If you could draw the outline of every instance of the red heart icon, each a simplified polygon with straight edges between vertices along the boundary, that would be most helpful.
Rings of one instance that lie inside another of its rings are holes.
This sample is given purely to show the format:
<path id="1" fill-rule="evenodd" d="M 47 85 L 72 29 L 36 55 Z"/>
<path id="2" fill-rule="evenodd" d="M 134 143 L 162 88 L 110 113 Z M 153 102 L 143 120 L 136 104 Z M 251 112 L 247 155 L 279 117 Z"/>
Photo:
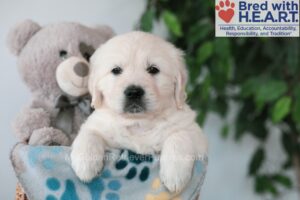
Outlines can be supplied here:
<path id="1" fill-rule="evenodd" d="M 218 13 L 219 17 L 225 21 L 227 23 L 229 23 L 234 15 L 234 10 L 230 8 L 230 9 L 225 10 L 227 11 L 223 10 L 219 11 Z"/>

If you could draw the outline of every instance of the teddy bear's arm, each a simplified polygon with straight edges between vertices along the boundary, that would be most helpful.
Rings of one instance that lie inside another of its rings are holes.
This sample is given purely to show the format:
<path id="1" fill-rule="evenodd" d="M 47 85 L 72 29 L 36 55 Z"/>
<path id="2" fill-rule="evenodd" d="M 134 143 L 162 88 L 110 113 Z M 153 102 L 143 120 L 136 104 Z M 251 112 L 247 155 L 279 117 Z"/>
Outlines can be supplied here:
<path id="1" fill-rule="evenodd" d="M 46 146 L 57 145 L 68 146 L 71 144 L 70 139 L 69 137 L 60 130 L 52 127 L 45 127 L 43 128 L 42 128 L 34 130 L 29 140 L 29 144 L 32 145 L 48 145 Z"/>
<path id="2" fill-rule="evenodd" d="M 22 110 L 17 116 L 13 123 L 14 132 L 16 136 L 20 141 L 28 143 L 33 131 L 42 128 L 51 126 L 50 125 L 50 115 L 42 108 L 33 108 L 31 105 L 30 107 L 26 107 L 22 109 Z"/>
<path id="3" fill-rule="evenodd" d="M 19 114 L 16 119 L 13 123 L 14 131 L 17 137 L 20 141 L 28 143 L 31 145 L 62 145 L 66 146 L 70 145 L 70 138 L 62 131 L 51 126 L 51 108 L 55 107 L 46 100 L 42 100 L 36 97 L 32 102 L 30 106 L 23 109 Z"/>

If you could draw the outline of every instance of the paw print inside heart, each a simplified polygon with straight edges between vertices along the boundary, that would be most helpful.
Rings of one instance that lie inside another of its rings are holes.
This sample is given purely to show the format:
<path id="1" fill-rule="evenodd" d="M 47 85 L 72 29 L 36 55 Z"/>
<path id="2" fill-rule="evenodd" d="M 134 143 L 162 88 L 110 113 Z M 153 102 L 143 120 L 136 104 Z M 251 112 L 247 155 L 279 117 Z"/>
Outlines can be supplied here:
<path id="1" fill-rule="evenodd" d="M 153 157 L 150 155 L 143 155 L 135 153 L 131 151 L 121 151 L 121 158 L 120 160 L 116 162 L 115 167 L 118 170 L 124 170 L 128 168 L 128 172 L 126 173 L 125 178 L 129 180 L 134 178 L 138 175 L 140 181 L 143 182 L 147 180 L 149 176 L 150 172 L 150 171 L 149 167 L 145 166 L 139 171 L 139 170 L 138 166 L 142 163 L 146 162 L 147 163 L 152 163 L 153 161 Z M 127 157 L 126 155 L 127 152 Z"/>
<path id="2" fill-rule="evenodd" d="M 229 23 L 233 17 L 234 15 L 234 9 L 235 5 L 232 1 L 231 3 L 230 0 L 226 0 L 224 4 L 224 1 L 220 1 L 218 5 L 217 4 L 215 8 L 218 12 L 218 15 L 221 19 L 227 23 Z"/>

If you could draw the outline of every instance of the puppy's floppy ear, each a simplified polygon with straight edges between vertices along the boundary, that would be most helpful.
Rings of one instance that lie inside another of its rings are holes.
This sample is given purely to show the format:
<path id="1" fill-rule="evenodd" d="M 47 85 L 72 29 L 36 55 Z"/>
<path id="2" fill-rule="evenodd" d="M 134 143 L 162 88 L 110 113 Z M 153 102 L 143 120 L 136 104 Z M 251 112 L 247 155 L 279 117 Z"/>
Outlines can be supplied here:
<path id="1" fill-rule="evenodd" d="M 19 55 L 22 50 L 30 39 L 31 39 L 33 35 L 41 29 L 40 25 L 31 20 L 26 20 L 16 25 L 15 26 L 15 27 L 11 29 L 8 35 L 7 42 L 9 48 L 12 53 L 17 56 L 18 55 Z"/>
<path id="2" fill-rule="evenodd" d="M 96 109 L 100 108 L 103 100 L 103 96 L 102 93 L 95 88 L 92 95 L 92 101 L 91 106 Z"/>
<path id="3" fill-rule="evenodd" d="M 178 109 L 182 109 L 185 103 L 186 98 L 187 96 L 185 90 L 187 79 L 187 72 L 183 57 L 183 52 L 179 51 L 178 50 L 178 54 L 177 59 L 178 57 L 177 63 L 178 67 L 177 65 L 178 71 L 176 75 L 175 74 L 174 92 L 175 101 Z"/>
<path id="4" fill-rule="evenodd" d="M 96 109 L 100 108 L 102 104 L 103 99 L 103 95 L 101 91 L 98 89 L 97 85 L 97 81 L 95 80 L 93 80 L 93 76 L 90 80 L 89 85 L 89 90 L 91 94 L 92 98 L 91 106 Z"/>
<path id="5" fill-rule="evenodd" d="M 186 81 L 186 73 L 187 72 L 183 71 L 177 74 L 175 78 L 175 89 L 174 93 L 176 104 L 178 109 L 182 109 L 184 104 L 185 104 L 186 96 L 187 96 L 185 91 Z"/>

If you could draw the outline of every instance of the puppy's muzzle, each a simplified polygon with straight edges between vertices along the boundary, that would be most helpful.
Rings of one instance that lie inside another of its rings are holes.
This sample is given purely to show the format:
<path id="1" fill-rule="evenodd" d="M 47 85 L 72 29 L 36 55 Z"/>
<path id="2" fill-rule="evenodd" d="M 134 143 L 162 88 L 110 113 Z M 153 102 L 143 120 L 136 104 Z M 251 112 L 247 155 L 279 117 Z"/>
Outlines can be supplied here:
<path id="1" fill-rule="evenodd" d="M 125 100 L 124 107 L 124 112 L 131 113 L 138 113 L 142 112 L 146 110 L 146 106 L 144 100 L 145 92 L 143 88 L 139 86 L 133 85 L 129 85 L 124 91 Z"/>

